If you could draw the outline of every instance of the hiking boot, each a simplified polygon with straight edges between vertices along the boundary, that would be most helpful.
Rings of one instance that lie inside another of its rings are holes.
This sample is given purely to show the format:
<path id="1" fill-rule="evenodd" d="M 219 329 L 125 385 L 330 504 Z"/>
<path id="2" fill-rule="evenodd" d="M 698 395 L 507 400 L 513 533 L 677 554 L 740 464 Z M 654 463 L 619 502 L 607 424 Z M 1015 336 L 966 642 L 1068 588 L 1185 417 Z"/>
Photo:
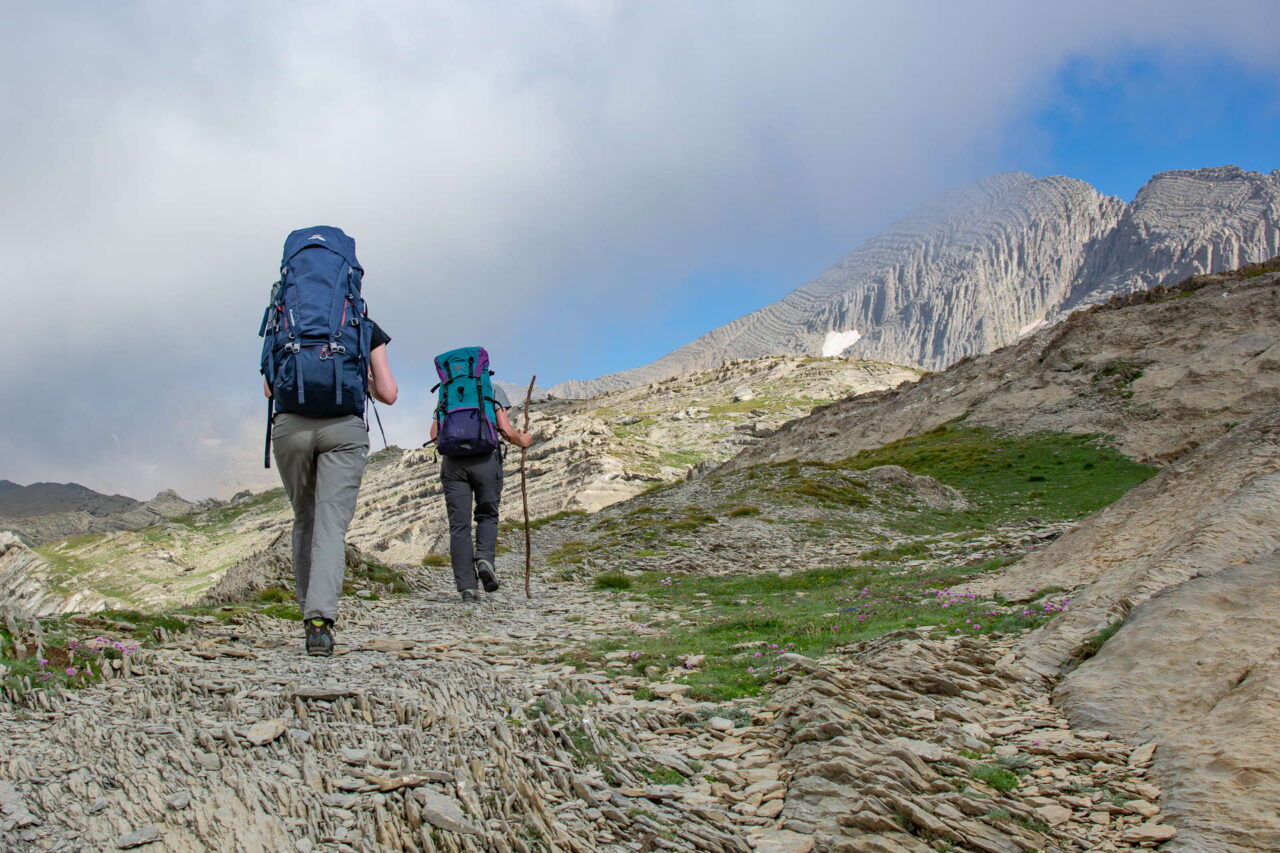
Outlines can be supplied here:
<path id="1" fill-rule="evenodd" d="M 461 600 L 465 602 L 479 602 L 479 595 L 475 589 L 465 589 L 461 591 Z"/>
<path id="2" fill-rule="evenodd" d="M 491 593 L 495 592 L 499 589 L 500 585 L 494 566 L 488 560 L 480 559 L 475 562 L 476 573 L 486 593 Z"/>
<path id="3" fill-rule="evenodd" d="M 321 618 L 306 619 L 306 639 L 305 643 L 306 653 L 311 656 L 331 656 L 335 647 L 331 629 L 332 620 Z"/>

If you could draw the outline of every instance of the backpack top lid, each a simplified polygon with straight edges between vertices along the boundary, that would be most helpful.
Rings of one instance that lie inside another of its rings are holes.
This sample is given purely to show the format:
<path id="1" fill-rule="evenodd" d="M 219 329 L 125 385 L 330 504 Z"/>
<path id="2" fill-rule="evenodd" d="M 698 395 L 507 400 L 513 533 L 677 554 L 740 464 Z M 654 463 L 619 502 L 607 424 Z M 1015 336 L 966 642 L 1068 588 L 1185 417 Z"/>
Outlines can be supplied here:
<path id="1" fill-rule="evenodd" d="M 476 346 L 458 348 L 438 355 L 434 360 L 438 375 L 442 383 L 447 383 L 462 376 L 470 376 L 476 378 L 483 378 L 487 381 L 490 364 L 489 356 L 485 348 Z M 470 369 L 468 373 L 459 373 L 456 368 L 466 364 Z"/>
<path id="2" fill-rule="evenodd" d="M 287 266 L 294 256 L 304 249 L 316 246 L 326 248 L 341 256 L 350 266 L 364 272 L 355 254 L 355 241 L 339 228 L 331 226 L 316 226 L 293 231 L 285 240 L 282 266 Z"/>

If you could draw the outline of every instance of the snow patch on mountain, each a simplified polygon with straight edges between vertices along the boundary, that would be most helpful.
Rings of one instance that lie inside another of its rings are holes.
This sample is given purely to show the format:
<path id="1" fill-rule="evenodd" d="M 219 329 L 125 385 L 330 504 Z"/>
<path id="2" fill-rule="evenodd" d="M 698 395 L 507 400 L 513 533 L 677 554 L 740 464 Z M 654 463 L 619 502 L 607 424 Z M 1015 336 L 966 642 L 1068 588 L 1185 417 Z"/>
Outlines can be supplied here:
<path id="1" fill-rule="evenodd" d="M 828 333 L 822 347 L 822 356 L 827 357 L 839 356 L 849 347 L 858 341 L 862 336 L 858 330 L 854 329 L 846 332 L 839 332 L 833 331 Z"/>

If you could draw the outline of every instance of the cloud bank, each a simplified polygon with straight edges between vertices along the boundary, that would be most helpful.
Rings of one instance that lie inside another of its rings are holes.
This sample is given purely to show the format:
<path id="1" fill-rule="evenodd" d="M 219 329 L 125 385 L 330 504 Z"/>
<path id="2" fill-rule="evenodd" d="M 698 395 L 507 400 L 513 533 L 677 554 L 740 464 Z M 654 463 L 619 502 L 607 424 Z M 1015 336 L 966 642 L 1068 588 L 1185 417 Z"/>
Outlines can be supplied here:
<path id="1" fill-rule="evenodd" d="M 382 414 L 392 441 L 413 447 L 425 438 L 432 354 L 454 346 L 484 341 L 505 379 L 523 383 L 536 370 L 541 384 L 625 367 L 598 353 L 600 324 L 651 317 L 654 307 L 678 299 L 692 271 L 720 265 L 811 273 L 935 193 L 1035 154 L 1041 141 L 1027 134 L 1027 117 L 1042 105 L 1054 74 L 1068 62 L 1108 63 L 1138 47 L 1168 60 L 1212 52 L 1275 73 L 1276 4 L 1163 2 L 1056 4 L 563 2 L 532 3 L 156 3 L 11 5 L 0 44 L 0 69 L 13 84 L 0 92 L 5 131 L 0 168 L 0 247 L 4 250 L 8 357 L 0 379 L 0 478 L 69 481 L 145 497 L 166 486 L 196 497 L 276 482 L 260 465 L 263 412 L 258 380 L 256 327 L 287 231 L 313 224 L 338 224 L 357 238 L 374 316 L 389 330 L 405 402 Z"/>

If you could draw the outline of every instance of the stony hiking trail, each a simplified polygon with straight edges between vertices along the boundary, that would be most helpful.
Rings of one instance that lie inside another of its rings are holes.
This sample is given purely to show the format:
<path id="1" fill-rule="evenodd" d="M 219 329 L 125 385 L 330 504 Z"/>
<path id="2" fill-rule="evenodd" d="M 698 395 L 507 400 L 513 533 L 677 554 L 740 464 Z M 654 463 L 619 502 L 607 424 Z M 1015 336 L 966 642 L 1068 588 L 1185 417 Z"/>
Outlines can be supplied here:
<path id="1" fill-rule="evenodd" d="M 476 606 L 458 603 L 440 575 L 423 574 L 413 594 L 379 601 L 344 600 L 337 656 L 320 660 L 303 656 L 296 623 L 261 617 L 226 626 L 211 618 L 143 653 L 132 673 L 71 694 L 39 691 L 0 705 L 0 845 L 5 851 L 206 850 L 283 851 L 762 851 L 955 851 L 1122 850 L 1152 845 L 1175 834 L 1159 822 L 1159 790 L 1144 779 L 1151 751 L 1112 741 L 1105 732 L 1072 730 L 1039 683 L 1025 681 L 1003 662 L 1014 637 L 931 637 L 928 632 L 904 631 L 846 648 L 821 660 L 778 654 L 772 691 L 723 703 L 693 702 L 676 674 L 697 656 L 649 679 L 629 670 L 625 648 L 580 671 L 560 658 L 593 637 L 652 634 L 648 603 L 575 585 L 536 585 L 532 602 L 510 587 Z M 695 603 L 680 615 L 697 618 Z"/>

